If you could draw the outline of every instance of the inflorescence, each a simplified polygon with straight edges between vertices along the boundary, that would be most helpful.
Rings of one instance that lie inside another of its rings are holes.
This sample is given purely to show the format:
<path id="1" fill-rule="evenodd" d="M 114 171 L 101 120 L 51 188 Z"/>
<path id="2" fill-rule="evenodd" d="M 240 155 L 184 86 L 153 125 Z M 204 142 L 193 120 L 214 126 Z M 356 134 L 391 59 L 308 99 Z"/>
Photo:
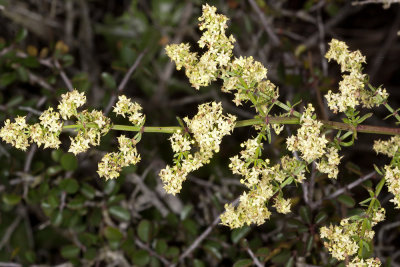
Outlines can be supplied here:
<path id="1" fill-rule="evenodd" d="M 178 70 L 183 68 L 192 86 L 197 89 L 208 85 L 219 78 L 224 82 L 221 91 L 234 94 L 233 102 L 238 106 L 245 102 L 250 102 L 257 112 L 255 118 L 264 120 L 265 124 L 253 125 L 258 135 L 245 141 L 240 145 L 243 149 L 238 155 L 231 157 L 229 167 L 233 173 L 241 177 L 240 182 L 249 190 L 240 196 L 238 205 L 225 204 L 226 211 L 221 215 L 221 223 L 233 228 L 254 224 L 260 225 L 272 215 L 267 205 L 271 203 L 277 212 L 285 214 L 291 211 L 292 200 L 284 197 L 283 187 L 292 183 L 299 184 L 304 182 L 308 165 L 314 162 L 317 170 L 331 178 L 338 178 L 340 159 L 340 143 L 327 138 L 323 129 L 323 122 L 317 120 L 313 106 L 309 103 L 302 114 L 294 112 L 293 108 L 278 101 L 279 93 L 278 89 L 267 77 L 267 69 L 252 57 L 234 57 L 232 51 L 235 40 L 232 35 L 226 35 L 228 17 L 216 13 L 216 8 L 204 4 L 199 26 L 203 33 L 197 44 L 206 51 L 201 55 L 190 51 L 190 44 L 171 44 L 166 47 L 166 53 L 175 63 Z M 58 148 L 61 143 L 59 137 L 64 126 L 64 120 L 75 119 L 76 136 L 71 138 L 70 152 L 77 154 L 87 151 L 90 147 L 99 145 L 101 137 L 108 133 L 113 126 L 110 120 L 100 111 L 77 110 L 86 103 L 85 95 L 76 90 L 62 95 L 56 112 L 50 106 L 39 118 L 39 122 L 32 125 L 26 123 L 25 117 L 17 117 L 13 123 L 8 118 L 0 132 L 0 138 L 17 148 L 25 151 L 31 143 L 48 148 Z M 181 191 L 182 184 L 190 173 L 209 163 L 214 154 L 219 152 L 222 138 L 232 132 L 236 123 L 236 117 L 230 114 L 224 115 L 221 103 L 211 102 L 199 105 L 198 112 L 191 120 L 187 117 L 180 121 L 181 129 L 173 133 L 169 139 L 174 153 L 174 165 L 168 165 L 158 173 L 167 192 L 175 195 Z M 357 123 L 356 109 L 360 104 L 364 107 L 371 108 L 386 103 L 388 95 L 385 89 L 366 88 L 367 75 L 362 73 L 362 64 L 366 61 L 364 56 L 358 51 L 351 52 L 344 42 L 333 39 L 330 43 L 330 48 L 326 55 L 326 59 L 338 61 L 344 78 L 339 84 L 339 92 L 335 93 L 329 91 L 326 96 L 327 104 L 334 113 L 343 112 L 351 120 L 353 128 Z M 365 260 L 355 254 L 363 248 L 363 244 L 372 240 L 375 232 L 370 228 L 384 219 L 385 212 L 374 195 L 369 200 L 371 204 L 364 216 L 355 216 L 341 220 L 339 226 L 322 227 L 320 233 L 325 245 L 335 259 L 348 261 L 348 266 L 380 266 L 379 259 L 370 258 Z M 270 125 L 278 135 L 284 127 L 278 124 L 269 124 L 268 118 L 274 105 L 278 105 L 287 111 L 283 116 L 295 114 L 301 125 L 296 134 L 287 138 L 286 142 L 287 148 L 294 156 L 284 155 L 279 163 L 271 164 L 270 160 L 261 158 L 264 143 L 271 140 Z M 105 155 L 98 165 L 98 175 L 107 179 L 119 177 L 122 167 L 137 164 L 141 159 L 135 146 L 140 141 L 142 130 L 133 139 L 122 135 L 118 137 L 119 150 Z M 393 161 L 382 170 L 389 192 L 394 194 L 393 202 L 400 209 L 400 137 L 396 136 L 387 141 L 376 141 L 373 148 L 376 152 L 388 155 Z M 136 127 L 144 129 L 145 117 L 139 104 L 121 95 L 113 110 L 116 114 L 128 119 Z"/>

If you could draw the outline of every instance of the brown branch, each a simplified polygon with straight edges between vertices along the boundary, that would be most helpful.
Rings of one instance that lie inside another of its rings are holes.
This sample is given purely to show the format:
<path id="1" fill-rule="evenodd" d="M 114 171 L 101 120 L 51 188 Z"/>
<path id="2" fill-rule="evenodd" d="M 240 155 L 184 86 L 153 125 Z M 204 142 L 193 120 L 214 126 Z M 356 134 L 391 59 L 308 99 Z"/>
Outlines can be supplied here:
<path id="1" fill-rule="evenodd" d="M 180 256 L 178 262 L 182 263 L 185 258 L 196 249 L 207 236 L 211 233 L 213 229 L 220 221 L 220 216 L 222 213 L 218 215 L 214 220 L 201 235 L 197 237 L 194 241 Z M 232 202 L 232 205 L 236 205 L 239 201 L 239 198 L 238 198 Z M 171 266 L 176 266 L 174 265 L 173 265 Z"/>
<path id="2" fill-rule="evenodd" d="M 117 94 L 121 92 L 125 87 L 132 75 L 139 65 L 143 57 L 147 52 L 147 49 L 146 49 L 140 53 L 134 63 L 130 68 L 122 80 L 117 89 L 117 92 L 113 92 L 113 94 L 110 99 L 110 100 L 105 109 L 104 114 L 106 115 L 110 112 L 112 107 L 115 103 L 116 102 Z"/>
<path id="3" fill-rule="evenodd" d="M 278 46 L 281 43 L 279 39 L 273 30 L 270 26 L 264 14 L 259 7 L 255 1 L 256 0 L 249 0 L 249 2 L 251 6 L 254 10 L 258 16 L 263 27 L 266 32 L 271 40 L 271 41 L 274 46 Z"/>
<path id="4" fill-rule="evenodd" d="M 358 1 L 352 2 L 352 5 L 355 6 L 359 5 L 374 4 L 383 4 L 385 8 L 391 7 L 390 6 L 391 4 L 396 3 L 400 3 L 400 0 L 365 0 L 363 1 Z"/>
<path id="5" fill-rule="evenodd" d="M 70 80 L 66 74 L 63 70 L 61 66 L 57 60 L 55 60 L 54 63 L 54 65 L 60 73 L 60 75 L 62 79 L 66 85 L 69 91 L 73 91 L 74 89 L 72 84 Z"/>
<path id="6" fill-rule="evenodd" d="M 311 206 L 314 208 L 319 206 L 320 205 L 321 205 L 323 200 L 327 200 L 335 198 L 347 191 L 348 191 L 362 183 L 367 180 L 374 177 L 376 174 L 376 172 L 374 171 L 370 173 L 364 176 L 363 176 L 349 184 L 337 190 L 331 194 L 320 200 L 313 203 L 312 204 Z"/>
<path id="7" fill-rule="evenodd" d="M 142 242 L 137 238 L 135 240 L 135 244 L 139 247 L 145 250 L 152 256 L 158 258 L 165 266 L 169 266 L 172 264 L 169 261 L 162 256 L 157 253 L 145 244 Z"/>

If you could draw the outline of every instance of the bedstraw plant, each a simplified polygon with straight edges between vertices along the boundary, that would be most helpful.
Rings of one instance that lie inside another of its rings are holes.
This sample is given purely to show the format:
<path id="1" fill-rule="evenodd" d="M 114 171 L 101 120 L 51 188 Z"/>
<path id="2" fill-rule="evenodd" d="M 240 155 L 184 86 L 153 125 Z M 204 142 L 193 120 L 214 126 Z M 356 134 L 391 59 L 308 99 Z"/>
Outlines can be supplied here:
<path id="1" fill-rule="evenodd" d="M 192 87 L 198 90 L 218 80 L 222 82 L 221 91 L 233 95 L 233 103 L 238 106 L 249 102 L 256 112 L 253 119 L 238 121 L 235 115 L 224 113 L 221 103 L 211 102 L 199 105 L 197 114 L 193 118 L 186 117 L 179 121 L 179 126 L 148 126 L 140 105 L 123 95 L 119 96 L 113 111 L 117 115 L 129 119 L 130 125 L 116 125 L 100 111 L 84 109 L 86 97 L 79 89 L 63 94 L 57 109 L 49 108 L 39 116 L 40 123 L 29 125 L 24 117 L 16 117 L 13 123 L 7 118 L 0 132 L 1 139 L 24 152 L 32 142 L 47 148 L 58 148 L 61 142 L 59 138 L 63 131 L 72 128 L 75 132 L 68 150 L 76 155 L 100 144 L 101 138 L 111 130 L 137 133 L 133 138 L 121 134 L 118 138 L 118 150 L 106 154 L 98 164 L 98 175 L 105 179 L 117 179 L 123 167 L 140 163 L 141 157 L 137 148 L 146 132 L 171 133 L 169 140 L 174 154 L 173 161 L 159 172 L 165 191 L 174 195 L 180 192 L 188 174 L 210 162 L 214 154 L 219 152 L 223 137 L 232 134 L 239 127 L 253 127 L 258 133 L 241 144 L 242 151 L 237 155 L 231 157 L 229 167 L 247 189 L 239 198 L 238 204 L 225 204 L 225 211 L 221 216 L 221 223 L 233 229 L 254 224 L 260 225 L 270 218 L 272 211 L 284 214 L 290 213 L 295 203 L 285 196 L 285 187 L 289 185 L 300 186 L 309 176 L 314 163 L 317 170 L 331 179 L 337 179 L 342 158 L 341 149 L 353 145 L 359 133 L 393 135 L 389 140 L 376 140 L 373 147 L 377 153 L 384 154 L 392 159 L 389 165 L 375 168 L 382 177 L 376 187 L 368 189 L 370 197 L 360 203 L 360 207 L 366 207 L 362 213 L 341 220 L 339 224 L 320 227 L 318 231 L 325 247 L 333 257 L 349 266 L 381 266 L 379 258 L 366 258 L 363 252 L 372 250 L 371 243 L 374 237 L 374 226 L 385 219 L 385 211 L 381 206 L 378 197 L 384 185 L 393 196 L 392 201 L 396 209 L 400 209 L 400 129 L 365 125 L 364 121 L 374 114 L 360 115 L 360 108 L 372 109 L 382 105 L 400 122 L 400 118 L 388 103 L 388 94 L 384 88 L 372 86 L 362 68 L 367 59 L 358 51 L 351 51 L 344 42 L 334 39 L 330 43 L 326 58 L 340 65 L 342 76 L 338 90 L 330 91 L 324 96 L 331 112 L 344 114 L 342 122 L 318 120 L 313 104 L 307 103 L 302 111 L 295 108 L 296 104 L 280 99 L 278 87 L 267 78 L 267 69 L 252 57 L 233 56 L 235 37 L 226 34 L 228 17 L 217 13 L 215 6 L 204 5 L 199 27 L 202 32 L 198 45 L 202 53 L 193 52 L 188 43 L 166 45 L 166 54 L 176 65 L 176 69 L 184 71 Z M 299 125 L 297 132 L 286 139 L 286 147 L 289 153 L 275 163 L 263 156 L 263 146 L 270 142 L 273 134 L 279 135 L 286 124 Z"/>

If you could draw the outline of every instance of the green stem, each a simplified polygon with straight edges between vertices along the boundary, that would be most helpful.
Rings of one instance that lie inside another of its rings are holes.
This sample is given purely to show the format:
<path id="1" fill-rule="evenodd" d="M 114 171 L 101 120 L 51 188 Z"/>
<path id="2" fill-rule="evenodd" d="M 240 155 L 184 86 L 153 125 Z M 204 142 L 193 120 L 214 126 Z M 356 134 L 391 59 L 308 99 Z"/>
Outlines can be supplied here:
<path id="1" fill-rule="evenodd" d="M 355 131 L 363 133 L 379 134 L 388 135 L 400 135 L 400 128 L 394 128 L 377 126 L 367 125 L 358 125 L 357 128 L 342 122 L 328 121 L 322 120 L 323 126 L 324 128 L 331 129 L 350 131 Z M 246 127 L 248 126 L 259 125 L 267 122 L 271 124 L 293 124 L 300 125 L 300 119 L 296 117 L 288 117 L 272 116 L 265 119 L 260 118 L 244 120 L 236 122 L 235 128 Z M 117 125 L 113 125 L 112 130 L 123 131 L 143 132 L 164 133 L 174 133 L 182 128 L 178 126 L 156 127 L 148 126 L 139 127 L 141 126 Z M 62 128 L 66 129 L 77 129 L 83 126 L 75 124 L 73 125 L 67 125 Z M 97 127 L 97 125 L 93 123 L 88 123 L 85 127 Z"/>

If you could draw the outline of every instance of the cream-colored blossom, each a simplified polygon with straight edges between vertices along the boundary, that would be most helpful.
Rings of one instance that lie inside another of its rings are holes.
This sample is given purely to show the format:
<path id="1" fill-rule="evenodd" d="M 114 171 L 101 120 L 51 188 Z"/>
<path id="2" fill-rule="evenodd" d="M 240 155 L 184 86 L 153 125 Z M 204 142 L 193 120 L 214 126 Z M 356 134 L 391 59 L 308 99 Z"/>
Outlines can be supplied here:
<path id="1" fill-rule="evenodd" d="M 338 166 L 342 157 L 339 157 L 338 151 L 336 147 L 330 147 L 327 152 L 319 162 L 316 162 L 316 166 L 318 170 L 322 173 L 324 173 L 328 174 L 328 177 L 336 179 L 339 171 Z"/>
<path id="2" fill-rule="evenodd" d="M 303 114 L 301 118 L 301 128 L 297 130 L 297 135 L 293 135 L 286 139 L 287 147 L 289 151 L 301 151 L 301 157 L 308 162 L 315 160 L 322 157 L 326 152 L 326 145 L 328 141 L 325 137 L 325 135 L 321 135 L 320 129 L 323 124 L 319 121 L 313 119 L 313 115 L 314 109 L 310 103 L 307 108 Z"/>
<path id="3" fill-rule="evenodd" d="M 237 105 L 241 105 L 243 101 L 251 100 L 249 93 L 254 97 L 258 97 L 264 101 L 273 99 L 278 97 L 278 91 L 276 87 L 273 83 L 266 79 L 267 69 L 260 62 L 256 61 L 251 57 L 243 57 L 235 58 L 233 61 L 229 63 L 226 69 L 222 74 L 224 82 L 222 89 L 223 92 L 231 92 L 236 90 L 233 102 Z M 265 109 L 266 105 L 262 105 L 263 112 Z M 260 107 L 256 106 L 257 112 Z"/>
<path id="4" fill-rule="evenodd" d="M 137 164 L 140 160 L 140 156 L 137 151 L 136 146 L 136 141 L 129 138 L 123 135 L 118 137 L 119 147 L 119 151 L 117 152 L 107 153 L 98 164 L 98 173 L 100 177 L 104 177 L 107 179 L 111 179 L 119 177 L 122 169 L 124 167 Z"/>
<path id="5" fill-rule="evenodd" d="M 60 114 L 52 110 L 54 109 L 50 107 L 50 108 L 43 112 L 39 118 L 40 122 L 30 126 L 30 134 L 31 140 L 39 146 L 44 145 L 44 148 L 59 148 L 60 143 L 59 136 L 62 130 L 63 124 L 60 120 Z"/>
<path id="6" fill-rule="evenodd" d="M 284 125 L 280 124 L 272 124 L 272 128 L 273 128 L 277 136 L 278 135 L 282 132 L 282 131 L 284 127 Z"/>
<path id="7" fill-rule="evenodd" d="M 374 141 L 373 149 L 378 153 L 384 154 L 390 157 L 394 157 L 396 153 L 397 153 L 400 147 L 400 136 L 396 135 L 394 136 L 393 136 L 388 140 L 387 141 L 377 140 Z"/>
<path id="8" fill-rule="evenodd" d="M 62 118 L 65 120 L 69 119 L 71 116 L 75 116 L 77 113 L 77 108 L 83 106 L 86 102 L 86 97 L 83 92 L 79 93 L 76 89 L 72 91 L 62 95 L 61 98 L 62 98 L 59 105 L 58 104 L 58 109 L 60 113 Z"/>
<path id="9" fill-rule="evenodd" d="M 291 176 L 295 178 L 296 182 L 301 183 L 305 178 L 305 166 L 304 162 L 300 161 L 294 157 L 290 157 L 286 155 L 287 156 L 282 157 L 281 160 L 281 165 L 284 172 L 289 176 Z"/>
<path id="10" fill-rule="evenodd" d="M 380 258 L 370 258 L 365 260 L 363 259 L 358 258 L 360 257 L 355 257 L 350 263 L 345 266 L 350 267 L 377 267 L 381 266 L 381 261 L 378 259 Z"/>
<path id="11" fill-rule="evenodd" d="M 277 211 L 278 212 L 284 214 L 290 213 L 291 211 L 291 200 L 289 199 L 285 199 L 282 197 L 279 196 L 275 198 L 274 208 L 275 207 Z"/>
<path id="12" fill-rule="evenodd" d="M 239 228 L 245 225 L 250 225 L 254 223 L 260 225 L 264 223 L 270 217 L 271 213 L 266 206 L 265 203 L 268 199 L 272 197 L 273 193 L 272 187 L 267 179 L 265 179 L 260 182 L 259 186 L 258 186 L 251 190 L 247 193 L 245 192 L 241 195 L 240 200 L 238 207 L 234 208 L 232 205 L 228 204 L 225 205 L 225 212 L 220 216 L 221 220 L 221 224 L 228 226 L 233 229 L 234 228 Z"/>
<path id="13" fill-rule="evenodd" d="M 60 115 L 58 112 L 54 112 L 52 107 L 51 109 L 51 107 L 45 111 L 41 114 L 39 118 L 40 122 L 41 125 L 49 131 L 54 133 L 61 132 L 62 130 L 63 124 L 64 123 L 60 122 Z"/>
<path id="14" fill-rule="evenodd" d="M 374 238 L 375 231 L 364 228 L 364 220 L 350 220 L 350 218 L 341 219 L 340 225 L 336 226 L 322 227 L 320 230 L 320 237 L 326 239 L 324 245 L 329 251 L 333 257 L 339 260 L 345 260 L 346 257 L 350 258 L 357 253 L 359 248 L 358 243 L 359 239 L 356 237 L 360 237 L 369 242 Z M 369 259 L 365 261 L 356 256 L 348 266 L 380 266 L 378 265 L 373 265 L 380 263 L 378 259 Z M 384 219 L 385 210 L 382 208 L 375 211 L 371 219 L 371 225 L 373 226 Z M 364 262 L 364 265 L 360 264 Z"/>
<path id="15" fill-rule="evenodd" d="M 259 225 L 269 218 L 270 213 L 267 207 L 267 203 L 274 194 L 280 187 L 276 184 L 281 184 L 289 179 L 293 179 L 300 183 L 304 178 L 305 168 L 305 163 L 296 159 L 285 156 L 281 159 L 281 164 L 276 164 L 270 167 L 268 158 L 264 160 L 259 158 L 260 153 L 256 152 L 261 150 L 263 144 L 258 137 L 251 138 L 241 144 L 242 150 L 239 155 L 230 158 L 231 162 L 229 166 L 233 173 L 241 175 L 240 182 L 250 190 L 242 194 L 237 209 L 230 205 L 225 206 L 226 210 L 221 217 L 221 223 L 232 228 L 236 228 L 254 223 Z M 286 213 L 290 212 L 291 201 L 279 196 L 274 200 L 274 207 L 281 213 Z"/>
<path id="16" fill-rule="evenodd" d="M 78 134 L 74 137 L 70 137 L 71 143 L 69 151 L 75 154 L 75 155 L 86 151 L 92 146 L 97 146 L 100 144 L 100 140 L 101 136 L 107 134 L 111 127 L 111 120 L 105 116 L 104 116 L 102 112 L 95 110 L 90 111 L 84 110 L 79 115 L 79 123 L 81 124 L 81 128 L 78 129 Z M 87 124 L 92 124 L 89 128 Z"/>
<path id="17" fill-rule="evenodd" d="M 145 120 L 145 116 L 141 113 L 142 107 L 137 102 L 133 102 L 124 95 L 120 95 L 122 96 L 119 96 L 118 101 L 115 106 L 113 110 L 117 115 L 120 115 L 124 117 L 127 116 L 130 122 L 135 125 L 143 125 Z"/>
<path id="18" fill-rule="evenodd" d="M 366 63 L 366 59 L 359 50 L 351 52 L 349 51 L 348 47 L 345 42 L 336 39 L 332 39 L 329 44 L 330 48 L 325 56 L 329 60 L 335 60 L 341 67 L 341 72 L 348 72 L 361 71 L 362 67 L 362 63 Z"/>
<path id="19" fill-rule="evenodd" d="M 0 137 L 6 142 L 10 144 L 16 148 L 24 151 L 28 148 L 29 144 L 29 126 L 26 122 L 25 120 L 25 116 L 23 117 L 18 116 L 13 124 L 8 118 L 5 122 L 4 126 L 1 128 L 0 133 Z"/>
<path id="20" fill-rule="evenodd" d="M 378 223 L 384 220 L 385 218 L 385 209 L 383 208 L 381 208 L 377 210 L 373 213 L 371 225 L 374 226 Z"/>
<path id="21" fill-rule="evenodd" d="M 192 136 L 192 140 L 180 133 L 174 133 L 170 139 L 173 150 L 178 157 L 173 167 L 168 165 L 160 171 L 159 175 L 164 184 L 164 188 L 168 193 L 175 194 L 180 192 L 183 181 L 185 181 L 188 174 L 193 171 L 208 163 L 212 157 L 214 152 L 219 152 L 219 148 L 223 137 L 233 131 L 236 119 L 236 117 L 230 114 L 226 115 L 222 115 L 222 107 L 221 103 L 212 102 L 199 105 L 198 112 L 192 119 L 184 118 L 186 124 L 189 131 Z M 188 153 L 185 157 L 179 156 L 184 152 L 188 152 L 193 146 L 199 149 L 193 154 Z"/>
<path id="22" fill-rule="evenodd" d="M 396 166 L 390 165 L 386 165 L 385 168 L 385 172 L 384 177 L 386 181 L 386 184 L 388 188 L 388 191 L 394 195 L 394 199 L 390 200 L 390 201 L 394 203 L 397 209 L 400 209 L 400 171 L 398 167 Z"/>
<path id="23" fill-rule="evenodd" d="M 329 241 L 324 242 L 324 246 L 329 250 L 333 257 L 339 260 L 345 260 L 346 256 L 351 256 L 357 253 L 359 247 L 357 243 L 352 237 L 358 235 L 358 229 L 357 224 L 353 223 L 349 223 L 349 219 L 343 219 L 340 224 L 340 226 L 336 226 L 322 227 L 320 230 L 320 238 L 325 238 Z"/>
<path id="24" fill-rule="evenodd" d="M 347 45 L 344 42 L 333 39 L 329 44 L 330 48 L 325 56 L 329 60 L 335 60 L 341 67 L 341 73 L 347 72 L 348 74 L 343 74 L 343 79 L 339 84 L 339 93 L 333 93 L 330 89 L 327 95 L 325 95 L 329 107 L 334 113 L 341 112 L 346 112 L 349 108 L 353 109 L 361 103 L 363 107 L 370 108 L 380 105 L 387 99 L 388 95 L 385 89 L 380 88 L 374 92 L 365 88 L 365 83 L 367 79 L 365 74 L 362 73 L 362 64 L 367 62 L 359 50 L 350 52 Z"/>
<path id="25" fill-rule="evenodd" d="M 174 133 L 169 139 L 171 143 L 171 146 L 174 152 L 177 153 L 181 152 L 190 151 L 192 142 L 190 141 L 189 137 L 184 135 L 179 131 L 179 132 Z"/>
<path id="26" fill-rule="evenodd" d="M 183 66 L 185 69 L 185 73 L 193 87 L 198 89 L 202 86 L 207 86 L 211 82 L 216 80 L 222 67 L 223 69 L 231 59 L 234 40 L 233 36 L 226 36 L 225 30 L 227 26 L 228 17 L 216 13 L 216 8 L 207 4 L 203 6 L 203 11 L 202 15 L 199 19 L 200 22 L 199 27 L 203 33 L 198 43 L 200 47 L 208 50 L 199 57 L 196 53 L 190 52 L 190 46 L 187 44 L 171 44 L 166 47 L 166 54 L 176 63 L 176 67 L 179 71 Z"/>

